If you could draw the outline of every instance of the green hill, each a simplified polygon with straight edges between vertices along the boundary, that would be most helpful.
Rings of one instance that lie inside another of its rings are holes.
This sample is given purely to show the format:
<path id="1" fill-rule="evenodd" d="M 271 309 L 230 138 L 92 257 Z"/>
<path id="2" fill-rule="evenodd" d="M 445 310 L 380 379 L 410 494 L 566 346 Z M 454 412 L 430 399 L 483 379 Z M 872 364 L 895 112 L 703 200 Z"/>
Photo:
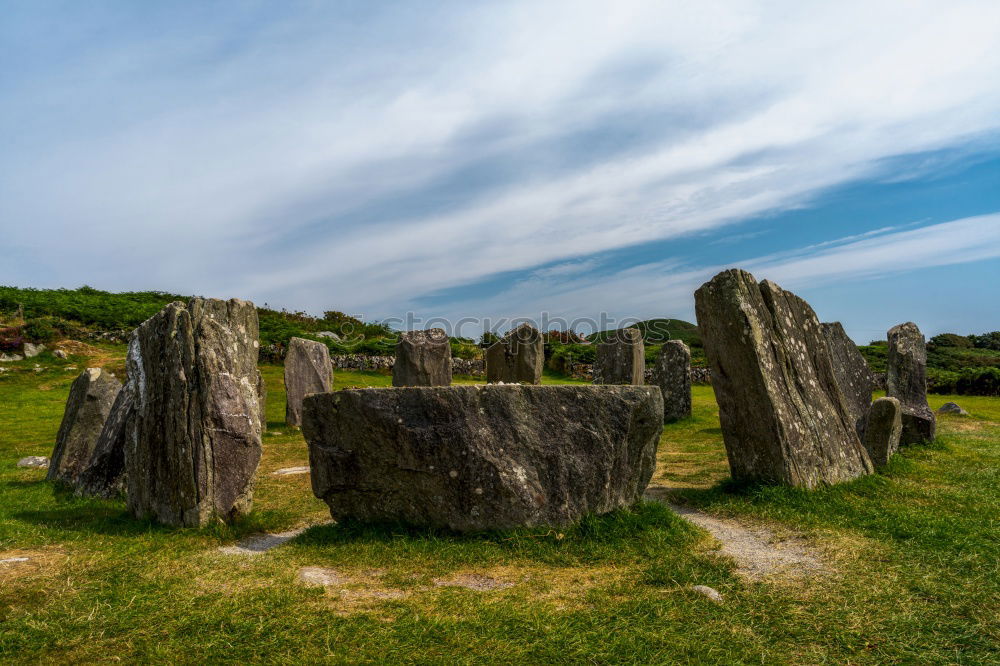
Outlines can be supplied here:
<path id="1" fill-rule="evenodd" d="M 86 286 L 75 289 L 37 289 L 0 286 L 0 347 L 16 345 L 22 341 L 45 342 L 65 337 L 76 338 L 102 337 L 113 340 L 123 340 L 130 331 L 172 301 L 187 301 L 190 296 L 155 291 L 111 293 Z M 322 340 L 336 353 L 392 354 L 395 342 L 392 331 L 384 324 L 364 322 L 338 311 L 328 311 L 317 317 L 306 313 L 258 307 L 262 356 L 267 358 L 270 345 L 285 345 L 292 336 Z M 328 331 L 334 333 L 342 340 L 321 337 L 316 334 Z"/>

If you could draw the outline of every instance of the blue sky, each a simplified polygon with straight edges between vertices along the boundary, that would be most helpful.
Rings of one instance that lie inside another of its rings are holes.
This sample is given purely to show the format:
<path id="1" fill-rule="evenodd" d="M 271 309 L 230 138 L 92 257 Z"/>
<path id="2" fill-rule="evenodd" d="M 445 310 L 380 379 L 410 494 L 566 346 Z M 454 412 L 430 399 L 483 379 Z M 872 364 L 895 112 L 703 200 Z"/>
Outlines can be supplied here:
<path id="1" fill-rule="evenodd" d="M 697 2 L 299 3 L 0 2 L 0 283 L 45 287 L 89 285 L 112 290 L 154 289 L 245 299 L 314 312 L 334 308 L 376 319 L 414 313 L 420 317 L 586 317 L 693 317 L 693 290 L 720 269 L 740 265 L 809 299 L 823 320 L 840 320 L 858 342 L 880 337 L 893 324 L 912 319 L 927 333 L 1000 330 L 1000 5 L 994 2 L 758 2 L 735 0 Z"/>

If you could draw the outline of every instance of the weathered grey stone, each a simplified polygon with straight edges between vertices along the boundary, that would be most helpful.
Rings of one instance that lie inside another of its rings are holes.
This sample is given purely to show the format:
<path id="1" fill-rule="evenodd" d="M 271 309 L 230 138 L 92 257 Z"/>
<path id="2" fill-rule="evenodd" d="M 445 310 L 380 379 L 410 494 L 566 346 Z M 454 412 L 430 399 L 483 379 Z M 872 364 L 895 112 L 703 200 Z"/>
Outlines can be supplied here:
<path id="1" fill-rule="evenodd" d="M 53 351 L 53 355 L 61 359 L 66 359 L 68 355 L 67 354 L 64 350 L 60 349 L 57 349 Z"/>
<path id="2" fill-rule="evenodd" d="M 23 353 L 26 358 L 32 358 L 37 356 L 47 348 L 44 344 L 35 344 L 26 342 L 23 346 Z"/>
<path id="3" fill-rule="evenodd" d="M 952 402 L 946 402 L 937 410 L 935 414 L 942 415 L 968 416 L 968 412 L 956 403 Z"/>
<path id="4" fill-rule="evenodd" d="M 18 460 L 16 464 L 17 468 L 47 468 L 49 465 L 49 458 L 44 456 L 28 456 Z"/>
<path id="5" fill-rule="evenodd" d="M 873 463 L 877 467 L 885 466 L 892 455 L 898 450 L 902 428 L 902 412 L 900 403 L 896 398 L 882 397 L 872 403 L 866 417 L 863 441 Z"/>
<path id="6" fill-rule="evenodd" d="M 695 292 L 697 320 L 711 367 L 712 384 L 719 405 L 721 425 L 732 475 L 735 480 L 773 482 L 806 487 L 835 483 L 873 472 L 873 466 L 857 434 L 846 403 L 835 376 L 829 352 L 814 311 L 805 301 L 768 280 L 759 284 L 750 273 L 735 269 L 721 272 Z"/>
<path id="7" fill-rule="evenodd" d="M 490 346 L 486 352 L 486 370 L 487 382 L 540 384 L 544 363 L 544 342 L 542 336 L 537 329 L 525 323 L 510 331 L 504 338 Z"/>
<path id="8" fill-rule="evenodd" d="M 927 402 L 926 385 L 926 349 L 924 337 L 915 323 L 908 322 L 891 328 L 888 333 L 887 380 L 887 395 L 898 399 L 902 408 L 902 419 L 903 429 L 900 441 L 901 445 L 914 444 L 933 440 L 935 435 L 936 419 Z"/>
<path id="9" fill-rule="evenodd" d="M 307 394 L 332 391 L 332 367 L 328 347 L 322 343 L 295 337 L 290 340 L 284 363 L 284 378 L 286 390 L 286 423 L 291 426 L 301 426 L 302 401 Z"/>
<path id="10" fill-rule="evenodd" d="M 821 329 L 829 350 L 836 379 L 845 399 L 852 421 L 856 426 L 860 437 L 862 435 L 866 416 L 872 401 L 872 393 L 875 389 L 877 382 L 867 363 L 855 344 L 847 335 L 840 322 L 821 323 Z"/>
<path id="11" fill-rule="evenodd" d="M 99 368 L 88 368 L 80 374 L 71 386 L 62 421 L 58 432 L 46 479 L 75 486 L 79 474 L 84 470 L 92 455 L 97 441 L 122 385 L 113 375 Z"/>
<path id="12" fill-rule="evenodd" d="M 256 386 L 257 390 L 260 428 L 262 433 L 267 431 L 267 392 L 266 383 L 262 374 L 258 368 Z"/>
<path id="13" fill-rule="evenodd" d="M 2 353 L 0 356 L 0 362 L 12 362 L 24 360 L 24 356 L 20 354 L 12 354 Z"/>
<path id="14" fill-rule="evenodd" d="M 248 513 L 252 505 L 253 480 L 262 452 L 257 383 L 258 325 L 254 304 L 234 299 L 229 301 L 195 298 L 186 305 L 177 301 L 169 305 L 134 330 L 127 357 L 128 376 L 135 387 L 134 415 L 128 419 L 126 445 L 126 483 L 129 510 L 137 517 L 149 516 L 170 525 L 201 526 L 217 519 L 226 520 Z"/>
<path id="15" fill-rule="evenodd" d="M 406 332 L 401 334 L 396 346 L 396 357 L 393 366 L 393 376 L 392 385 L 396 387 L 415 386 L 449 386 L 452 380 L 451 367 L 451 353 L 450 340 L 442 328 Z"/>
<path id="16" fill-rule="evenodd" d="M 634 327 L 613 331 L 606 342 L 597 344 L 596 361 L 593 369 L 595 384 L 625 384 L 644 385 L 645 353 L 641 332 Z"/>
<path id="17" fill-rule="evenodd" d="M 670 422 L 689 417 L 691 413 L 691 385 L 690 350 L 685 343 L 679 340 L 668 340 L 662 346 L 656 360 L 652 375 L 653 383 L 660 387 L 663 396 L 664 408 L 664 422 Z"/>
<path id="18" fill-rule="evenodd" d="M 603 513 L 638 502 L 653 472 L 662 422 L 662 398 L 657 387 L 615 386 L 546 386 L 495 384 L 443 388 L 355 389 L 309 396 L 304 403 L 303 432 L 309 444 L 311 477 L 314 493 L 331 507 L 331 515 L 370 521 L 401 521 L 420 526 L 438 526 L 461 530 L 505 528 L 526 525 L 564 525 L 591 513 Z"/>
<path id="19" fill-rule="evenodd" d="M 113 497 L 124 491 L 125 455 L 127 424 L 133 413 L 134 397 L 134 385 L 128 381 L 117 396 L 100 433 L 88 462 L 80 473 L 75 484 L 75 491 L 77 495 L 108 498 Z"/>

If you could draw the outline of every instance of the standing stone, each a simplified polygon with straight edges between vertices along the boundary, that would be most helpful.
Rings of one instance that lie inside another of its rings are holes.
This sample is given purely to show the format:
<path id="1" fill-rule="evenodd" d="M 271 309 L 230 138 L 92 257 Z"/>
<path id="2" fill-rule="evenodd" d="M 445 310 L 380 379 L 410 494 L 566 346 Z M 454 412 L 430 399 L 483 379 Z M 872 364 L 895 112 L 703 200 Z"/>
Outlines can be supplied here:
<path id="1" fill-rule="evenodd" d="M 639 502 L 655 468 L 656 450 L 662 429 L 662 398 L 657 387 L 496 384 L 392 389 L 354 389 L 308 396 L 304 402 L 303 433 L 309 445 L 311 478 L 314 494 L 327 503 L 336 519 L 348 517 L 366 521 L 404 521 L 413 525 L 466 530 L 497 529 L 536 525 L 565 525 L 588 515 L 605 513 Z"/>
<path id="2" fill-rule="evenodd" d="M 837 381 L 847 403 L 850 415 L 857 428 L 859 436 L 863 433 L 864 423 L 871 404 L 872 393 L 876 386 L 876 379 L 854 342 L 849 338 L 840 322 L 821 323 L 823 335 L 827 343 Z"/>
<path id="3" fill-rule="evenodd" d="M 58 433 L 47 476 L 48 480 L 74 485 L 90 459 L 104 424 L 122 386 L 114 376 L 99 368 L 88 368 L 78 376 L 71 386 L 62 421 Z"/>
<path id="4" fill-rule="evenodd" d="M 902 428 L 902 412 L 900 403 L 896 398 L 882 397 L 872 403 L 866 416 L 866 420 L 863 430 L 864 434 L 863 442 L 875 467 L 882 467 L 886 465 L 890 457 L 898 450 Z"/>
<path id="5" fill-rule="evenodd" d="M 267 391 L 265 379 L 258 368 L 256 385 L 258 398 L 260 428 L 262 433 L 267 431 Z"/>
<path id="6" fill-rule="evenodd" d="M 712 383 L 720 409 L 720 419 L 732 476 L 737 481 L 775 482 L 810 488 L 844 481 L 873 472 L 872 464 L 856 432 L 846 401 L 837 383 L 830 355 L 814 311 L 805 301 L 768 280 L 758 284 L 752 275 L 736 268 L 718 274 L 695 292 L 697 320 L 711 367 Z"/>
<path id="7" fill-rule="evenodd" d="M 486 374 L 488 383 L 523 383 L 536 385 L 540 384 L 544 363 L 544 341 L 538 330 L 528 324 L 524 323 L 511 331 L 501 340 L 490 346 L 486 353 Z"/>
<path id="8" fill-rule="evenodd" d="M 322 343 L 295 337 L 291 337 L 284 363 L 284 377 L 286 392 L 286 423 L 290 426 L 301 427 L 302 402 L 305 396 L 314 393 L 328 392 L 332 390 L 332 366 L 328 347 Z"/>
<path id="9" fill-rule="evenodd" d="M 598 344 L 594 369 L 594 384 L 625 384 L 640 385 L 644 384 L 645 362 L 645 351 L 641 332 L 635 328 L 625 328 L 611 332 L 608 341 Z"/>
<path id="10" fill-rule="evenodd" d="M 653 370 L 653 383 L 659 386 L 663 395 L 664 409 L 664 422 L 666 423 L 689 417 L 691 413 L 691 391 L 690 350 L 685 343 L 679 340 L 668 340 L 662 345 Z"/>
<path id="11" fill-rule="evenodd" d="M 902 432 L 900 445 L 914 444 L 933 440 L 935 435 L 936 419 L 927 402 L 926 387 L 926 349 L 924 337 L 915 323 L 909 322 L 892 327 L 888 332 L 887 383 L 887 396 L 898 398 L 902 409 Z"/>
<path id="12" fill-rule="evenodd" d="M 396 346 L 396 354 L 393 370 L 392 385 L 397 387 L 412 386 L 449 386 L 452 380 L 450 340 L 443 329 L 435 328 L 426 330 L 419 330 L 402 333 Z"/>
<path id="13" fill-rule="evenodd" d="M 128 421 L 133 412 L 134 399 L 133 394 L 135 388 L 133 382 L 127 382 L 118 394 L 96 442 L 92 455 L 77 480 L 75 491 L 77 495 L 110 498 L 124 490 L 125 455 L 126 434 Z"/>
<path id="14" fill-rule="evenodd" d="M 262 452 L 257 383 L 258 327 L 256 308 L 249 301 L 193 298 L 187 305 L 174 301 L 133 331 L 127 358 L 128 375 L 135 388 L 134 414 L 128 420 L 126 440 L 126 483 L 129 510 L 137 517 L 150 516 L 169 525 L 202 526 L 218 519 L 229 520 L 251 511 L 253 483 Z"/>

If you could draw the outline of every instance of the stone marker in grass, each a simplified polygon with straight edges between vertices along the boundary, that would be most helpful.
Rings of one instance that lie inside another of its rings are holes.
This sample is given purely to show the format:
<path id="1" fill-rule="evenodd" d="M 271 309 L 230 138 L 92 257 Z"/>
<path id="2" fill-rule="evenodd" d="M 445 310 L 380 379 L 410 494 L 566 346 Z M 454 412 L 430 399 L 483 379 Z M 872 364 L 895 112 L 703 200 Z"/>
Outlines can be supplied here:
<path id="1" fill-rule="evenodd" d="M 122 387 L 121 383 L 111 374 L 99 368 L 87 368 L 72 383 L 48 470 L 47 479 L 74 486 L 79 476 L 90 460 L 105 422 Z"/>
<path id="2" fill-rule="evenodd" d="M 915 323 L 907 322 L 891 328 L 888 333 L 887 378 L 887 396 L 898 398 L 902 409 L 902 432 L 900 445 L 914 444 L 933 440 L 935 435 L 936 419 L 927 402 L 926 385 L 926 349 L 924 337 Z"/>
<path id="3" fill-rule="evenodd" d="M 392 385 L 397 387 L 416 386 L 449 386 L 452 380 L 450 340 L 443 329 L 435 328 L 401 333 L 396 346 L 396 353 L 392 376 Z"/>
<path id="4" fill-rule="evenodd" d="M 821 328 L 829 350 L 836 379 L 846 401 L 847 407 L 860 436 L 862 436 L 865 420 L 872 401 L 872 393 L 876 386 L 876 380 L 867 363 L 855 344 L 847 335 L 840 322 L 821 323 Z"/>
<path id="5" fill-rule="evenodd" d="M 697 319 L 711 367 L 712 383 L 719 406 L 721 426 L 732 475 L 735 480 L 771 482 L 807 487 L 840 482 L 873 472 L 873 465 L 857 434 L 851 413 L 839 388 L 828 347 L 813 309 L 803 300 L 768 280 L 758 284 L 751 274 L 735 269 L 721 272 L 695 292 Z"/>
<path id="6" fill-rule="evenodd" d="M 653 383 L 660 387 L 663 396 L 664 408 L 664 422 L 668 423 L 691 416 L 691 393 L 690 350 L 686 344 L 679 340 L 668 340 L 662 345 L 653 370 Z"/>
<path id="7" fill-rule="evenodd" d="M 125 448 L 128 420 L 133 412 L 134 384 L 127 382 L 116 398 L 95 445 L 92 455 L 79 475 L 74 489 L 77 495 L 107 498 L 113 497 L 124 490 Z"/>
<path id="8" fill-rule="evenodd" d="M 328 504 L 335 519 L 348 517 L 368 521 L 401 521 L 414 525 L 467 531 L 538 525 L 566 525 L 588 514 L 606 513 L 638 502 L 651 477 L 662 424 L 662 396 L 656 387 L 620 386 L 546 386 L 496 384 L 443 387 L 356 389 L 308 396 L 304 402 L 303 434 L 308 442 L 313 493 Z"/>
<path id="9" fill-rule="evenodd" d="M 286 423 L 291 426 L 301 426 L 302 401 L 307 394 L 332 391 L 332 365 L 328 348 L 324 343 L 293 337 L 291 337 L 284 362 L 284 380 L 286 391 Z"/>
<path id="10" fill-rule="evenodd" d="M 635 327 L 611 331 L 607 341 L 597 344 L 596 361 L 593 367 L 594 384 L 623 384 L 640 385 L 644 384 L 645 364 L 645 351 L 641 332 Z"/>
<path id="11" fill-rule="evenodd" d="M 501 339 L 488 348 L 486 354 L 486 378 L 487 382 L 540 384 L 544 363 L 544 341 L 539 331 L 525 322 L 509 332 Z"/>
<path id="12" fill-rule="evenodd" d="M 887 397 L 882 397 L 872 403 L 867 413 L 863 430 L 863 442 L 875 467 L 886 466 L 890 457 L 898 450 L 902 429 L 901 406 L 897 398 Z"/>
<path id="13" fill-rule="evenodd" d="M 249 301 L 193 298 L 189 303 L 173 302 L 138 327 L 132 335 L 127 358 L 128 374 L 134 385 L 134 413 L 128 420 L 126 439 L 126 477 L 128 508 L 137 517 L 149 516 L 169 525 L 199 526 L 244 515 L 251 510 L 254 477 L 262 454 L 259 398 L 257 387 L 258 325 L 256 309 Z"/>

